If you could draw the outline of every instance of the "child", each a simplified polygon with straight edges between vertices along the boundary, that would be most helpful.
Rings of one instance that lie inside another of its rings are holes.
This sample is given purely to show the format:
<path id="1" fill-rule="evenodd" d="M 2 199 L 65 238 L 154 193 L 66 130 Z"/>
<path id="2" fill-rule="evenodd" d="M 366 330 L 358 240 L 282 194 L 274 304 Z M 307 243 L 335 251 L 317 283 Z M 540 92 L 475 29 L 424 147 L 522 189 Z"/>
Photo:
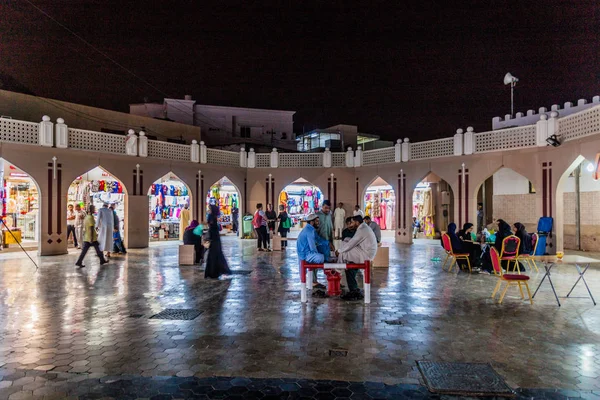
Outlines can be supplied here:
<path id="1" fill-rule="evenodd" d="M 412 225 L 413 231 L 413 238 L 416 239 L 421 227 L 419 222 L 416 217 L 413 217 L 413 221 Z"/>
<path id="2" fill-rule="evenodd" d="M 113 252 L 116 253 L 120 253 L 125 254 L 127 253 L 120 235 L 119 229 L 114 229 L 113 232 L 113 244 L 114 242 L 113 248 Z"/>

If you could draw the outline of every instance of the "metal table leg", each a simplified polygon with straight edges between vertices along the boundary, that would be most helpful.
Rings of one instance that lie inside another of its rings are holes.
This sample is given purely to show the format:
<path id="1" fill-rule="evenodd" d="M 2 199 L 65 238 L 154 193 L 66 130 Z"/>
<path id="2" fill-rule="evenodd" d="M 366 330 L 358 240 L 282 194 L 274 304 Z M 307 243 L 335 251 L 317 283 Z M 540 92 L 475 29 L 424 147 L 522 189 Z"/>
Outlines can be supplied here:
<path id="1" fill-rule="evenodd" d="M 546 278 L 547 277 L 550 284 L 555 297 L 559 307 L 561 306 L 560 302 L 551 279 L 551 270 L 555 264 L 551 263 L 549 267 L 547 263 L 544 263 L 544 267 L 546 271 L 546 272 L 537 288 L 532 297 L 533 298 L 535 298 L 535 296 Z"/>
<path id="2" fill-rule="evenodd" d="M 581 280 L 583 280 L 584 284 L 585 285 L 589 295 L 592 300 L 594 305 L 596 305 L 595 299 L 594 299 L 590 289 L 584 277 L 584 275 L 588 269 L 590 265 L 591 264 L 587 264 L 583 270 L 583 272 L 578 264 L 575 264 L 579 274 L 579 277 L 569 292 L 566 297 L 570 297 L 569 296 L 572 292 L 579 282 Z"/>

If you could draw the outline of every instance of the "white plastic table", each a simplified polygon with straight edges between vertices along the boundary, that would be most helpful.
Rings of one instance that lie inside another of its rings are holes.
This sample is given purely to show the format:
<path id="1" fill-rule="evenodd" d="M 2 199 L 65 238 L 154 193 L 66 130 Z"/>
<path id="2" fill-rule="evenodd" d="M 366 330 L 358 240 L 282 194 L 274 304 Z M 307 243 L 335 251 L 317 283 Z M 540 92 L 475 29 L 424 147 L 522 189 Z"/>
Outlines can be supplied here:
<path id="1" fill-rule="evenodd" d="M 554 266 L 559 265 L 575 265 L 579 275 L 579 277 L 571 289 L 566 296 L 568 298 L 581 280 L 583 282 L 594 305 L 596 305 L 595 300 L 587 283 L 584 276 L 591 264 L 596 264 L 600 263 L 600 260 L 588 257 L 575 255 L 564 255 L 562 259 L 559 259 L 555 256 L 537 256 L 533 257 L 534 261 L 540 261 L 544 263 L 545 273 L 532 297 L 533 299 L 547 277 L 551 287 L 559 307 L 562 306 L 551 279 L 551 271 Z"/>

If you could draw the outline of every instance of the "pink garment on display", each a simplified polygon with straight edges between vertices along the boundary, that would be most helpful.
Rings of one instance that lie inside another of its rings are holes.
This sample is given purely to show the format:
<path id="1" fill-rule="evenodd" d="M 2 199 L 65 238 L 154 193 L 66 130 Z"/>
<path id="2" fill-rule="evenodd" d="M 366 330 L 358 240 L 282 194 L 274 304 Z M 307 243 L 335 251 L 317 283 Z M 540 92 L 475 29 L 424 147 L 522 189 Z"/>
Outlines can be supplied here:
<path id="1" fill-rule="evenodd" d="M 383 203 L 382 202 L 381 211 L 380 224 L 379 224 L 382 230 L 386 230 L 387 229 L 386 220 L 387 208 L 385 204 Z"/>

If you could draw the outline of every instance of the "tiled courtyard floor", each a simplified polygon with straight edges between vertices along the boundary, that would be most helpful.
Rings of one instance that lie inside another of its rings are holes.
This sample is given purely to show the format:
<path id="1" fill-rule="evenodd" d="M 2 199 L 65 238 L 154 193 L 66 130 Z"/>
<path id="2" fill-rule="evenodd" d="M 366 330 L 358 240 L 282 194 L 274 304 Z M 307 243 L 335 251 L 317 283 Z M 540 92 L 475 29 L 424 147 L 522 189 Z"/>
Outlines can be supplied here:
<path id="1" fill-rule="evenodd" d="M 266 395 L 330 398 L 335 385 L 349 387 L 344 383 L 321 383 L 310 380 L 371 382 L 337 397 L 359 398 L 374 398 L 426 397 L 415 360 L 489 362 L 515 388 L 568 390 L 572 392 L 522 391 L 520 396 L 572 397 L 600 398 L 600 308 L 584 297 L 565 300 L 559 309 L 548 286 L 543 286 L 532 307 L 513 288 L 501 306 L 489 298 L 497 279 L 488 275 L 447 274 L 430 258 L 442 255 L 438 242 L 421 242 L 410 247 L 390 243 L 391 268 L 374 271 L 372 305 L 335 299 L 310 299 L 308 305 L 301 305 L 295 245 L 286 252 L 256 253 L 255 242 L 224 238 L 224 249 L 233 269 L 253 272 L 220 281 L 206 281 L 201 268 L 177 266 L 177 243 L 153 245 L 150 249 L 132 250 L 126 257 L 114 258 L 104 268 L 90 255 L 85 269 L 77 270 L 73 265 L 77 255 L 39 258 L 39 271 L 21 253 L 0 254 L 0 398 L 62 398 L 68 396 L 130 398 L 156 396 L 162 392 L 167 398 L 208 395 L 225 398 L 238 395 L 250 398 Z M 203 312 L 193 321 L 167 321 L 148 318 L 167 308 L 193 308 Z M 565 295 L 577 278 L 575 267 L 556 268 L 553 277 L 559 294 Z M 600 301 L 600 270 L 594 266 L 585 277 Z M 348 349 L 348 357 L 330 357 L 329 349 Z M 543 275 L 530 272 L 533 290 Z M 319 384 L 332 386 L 321 394 L 314 388 Z M 583 285 L 576 290 L 576 296 L 587 295 Z M 232 390 L 234 380 L 246 389 Z M 210 393 L 199 393 L 207 387 L 214 387 Z M 240 378 L 266 378 L 246 382 Z M 272 388 L 262 392 L 256 386 Z M 190 387 L 205 387 L 195 392 Z"/>

